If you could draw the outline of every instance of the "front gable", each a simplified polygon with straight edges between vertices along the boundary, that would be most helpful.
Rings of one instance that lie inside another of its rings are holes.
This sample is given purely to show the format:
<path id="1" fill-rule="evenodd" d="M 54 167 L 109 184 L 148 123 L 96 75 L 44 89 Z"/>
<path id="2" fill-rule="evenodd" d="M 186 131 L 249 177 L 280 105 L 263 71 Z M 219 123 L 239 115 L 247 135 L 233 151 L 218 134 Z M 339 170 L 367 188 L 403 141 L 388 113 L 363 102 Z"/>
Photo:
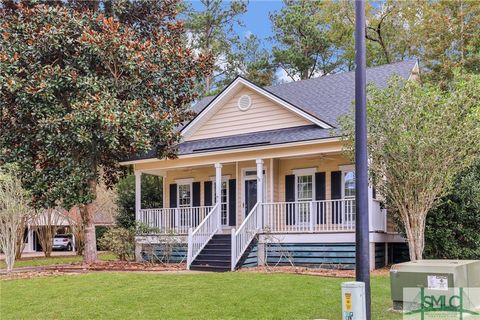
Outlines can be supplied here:
<path id="1" fill-rule="evenodd" d="M 330 127 L 318 119 L 289 104 L 281 99 L 241 78 L 238 78 L 218 96 L 188 125 L 182 131 L 183 136 L 185 141 L 222 137 L 262 131 L 288 128 L 315 124 L 326 128 Z"/>

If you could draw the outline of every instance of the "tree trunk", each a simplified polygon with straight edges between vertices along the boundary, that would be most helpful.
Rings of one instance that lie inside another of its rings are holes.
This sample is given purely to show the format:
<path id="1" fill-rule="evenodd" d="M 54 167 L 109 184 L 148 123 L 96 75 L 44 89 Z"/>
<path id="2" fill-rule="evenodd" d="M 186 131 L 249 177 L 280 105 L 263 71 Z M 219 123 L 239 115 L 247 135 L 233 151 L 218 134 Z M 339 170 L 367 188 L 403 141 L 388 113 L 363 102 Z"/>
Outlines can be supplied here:
<path id="1" fill-rule="evenodd" d="M 209 75 L 205 77 L 204 93 L 206 96 L 209 92 L 211 87 L 211 75 Z"/>
<path id="2" fill-rule="evenodd" d="M 19 234 L 17 235 L 16 248 L 15 260 L 19 260 L 21 257 L 25 246 L 23 234 L 23 229 L 22 229 L 20 234 L 20 230 L 19 229 Z"/>
<path id="3" fill-rule="evenodd" d="M 408 243 L 410 260 L 412 261 L 423 260 L 424 240 L 424 229 L 420 226 L 412 225 L 414 226 L 405 224 L 405 227 Z"/>
<path id="4" fill-rule="evenodd" d="M 89 264 L 93 263 L 97 260 L 96 243 L 95 229 L 94 220 L 94 214 L 95 208 L 93 202 L 92 203 L 81 205 L 80 210 L 83 222 L 84 228 L 84 263 Z M 89 183 L 90 191 L 95 197 L 96 193 L 96 180 L 90 180 Z"/>
<path id="5" fill-rule="evenodd" d="M 10 232 L 3 236 L 5 237 L 2 242 L 3 249 L 2 247 L 2 249 L 5 256 L 5 260 L 7 273 L 11 272 L 13 268 L 16 254 L 17 234 L 16 232 Z M 15 228 L 10 228 L 11 230 Z"/>

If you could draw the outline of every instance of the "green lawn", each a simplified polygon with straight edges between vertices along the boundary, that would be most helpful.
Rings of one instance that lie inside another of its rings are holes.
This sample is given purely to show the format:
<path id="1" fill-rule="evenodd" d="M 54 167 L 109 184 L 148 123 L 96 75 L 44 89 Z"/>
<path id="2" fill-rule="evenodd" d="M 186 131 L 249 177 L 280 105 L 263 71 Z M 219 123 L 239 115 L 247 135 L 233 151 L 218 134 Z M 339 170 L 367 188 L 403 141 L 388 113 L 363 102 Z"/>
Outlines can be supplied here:
<path id="1" fill-rule="evenodd" d="M 83 258 L 82 256 L 52 256 L 54 257 L 47 258 L 43 257 L 39 258 L 31 258 L 23 259 L 15 261 L 14 268 L 21 267 L 44 266 L 49 265 L 68 264 L 81 262 Z M 116 260 L 116 257 L 112 254 L 107 253 L 103 253 L 98 255 L 98 259 L 105 261 L 112 260 Z M 5 269 L 6 265 L 4 260 L 0 260 L 0 269 Z"/>
<path id="2" fill-rule="evenodd" d="M 341 319 L 340 284 L 344 279 L 282 274 L 242 273 L 169 274 L 139 273 L 91 273 L 79 275 L 70 275 L 54 277 L 43 277 L 25 280 L 14 280 L 0 281 L 0 316 L 1 320 L 14 319 L 336 319 Z M 372 276 L 373 319 L 400 319 L 400 316 L 389 312 L 390 305 L 389 282 L 386 276 Z"/>

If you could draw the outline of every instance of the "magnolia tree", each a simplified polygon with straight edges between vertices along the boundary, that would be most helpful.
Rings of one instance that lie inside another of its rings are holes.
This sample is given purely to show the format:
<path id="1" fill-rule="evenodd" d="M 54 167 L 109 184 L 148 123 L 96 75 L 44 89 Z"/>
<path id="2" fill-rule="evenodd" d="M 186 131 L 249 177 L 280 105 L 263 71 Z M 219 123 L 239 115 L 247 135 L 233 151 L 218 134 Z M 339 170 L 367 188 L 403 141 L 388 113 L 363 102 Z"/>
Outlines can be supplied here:
<path id="1" fill-rule="evenodd" d="M 155 7 L 157 20 L 145 35 L 138 26 L 121 23 L 111 17 L 107 18 L 97 11 L 67 9 L 62 2 L 45 5 L 30 2 L 27 8 L 20 3 L 13 12 L 0 11 L 0 105 L 2 111 L 0 125 L 0 148 L 6 161 L 18 163 L 22 180 L 31 192 L 35 206 L 50 208 L 58 203 L 67 210 L 76 205 L 80 211 L 85 242 L 84 261 L 89 264 L 96 260 L 96 244 L 93 218 L 98 181 L 101 177 L 109 187 L 116 181 L 119 170 L 119 162 L 133 155 L 156 149 L 158 157 L 175 157 L 175 145 L 180 137 L 176 128 L 193 116 L 190 105 L 200 91 L 199 82 L 211 69 L 210 59 L 202 55 L 197 55 L 187 47 L 182 23 L 175 20 L 177 1 L 164 1 Z"/>
<path id="2" fill-rule="evenodd" d="M 411 261 L 422 259 L 424 247 L 424 232 L 427 213 L 436 203 L 439 198 L 448 192 L 456 175 L 470 165 L 480 151 L 480 76 L 475 75 L 457 77 L 445 92 L 431 84 L 421 84 L 411 81 L 404 82 L 397 78 L 391 80 L 387 88 L 381 90 L 370 85 L 368 92 L 367 114 L 368 118 L 368 148 L 370 160 L 369 168 L 372 182 L 384 197 L 389 211 L 398 217 L 408 240 Z M 352 155 L 354 136 L 354 122 L 352 117 L 343 117 L 340 122 L 344 136 L 347 141 L 347 150 Z"/>
<path id="3" fill-rule="evenodd" d="M 14 174 L 7 174 L 0 172 L 0 248 L 5 255 L 5 260 L 7 267 L 7 272 L 12 271 L 18 248 L 17 243 L 23 240 L 25 221 L 29 221 L 35 214 L 35 210 L 29 205 L 30 199 L 29 195 L 22 187 L 20 179 Z M 20 241 L 17 237 L 21 237 Z"/>

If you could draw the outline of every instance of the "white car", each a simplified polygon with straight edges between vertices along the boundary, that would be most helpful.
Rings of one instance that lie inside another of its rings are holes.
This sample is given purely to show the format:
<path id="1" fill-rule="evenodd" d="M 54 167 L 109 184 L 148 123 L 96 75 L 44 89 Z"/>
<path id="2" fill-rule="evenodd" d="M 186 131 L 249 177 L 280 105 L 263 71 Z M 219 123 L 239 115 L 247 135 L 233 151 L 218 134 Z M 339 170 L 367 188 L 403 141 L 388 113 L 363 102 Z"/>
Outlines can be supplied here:
<path id="1" fill-rule="evenodd" d="M 58 234 L 54 236 L 53 243 L 53 250 L 63 250 L 72 251 L 73 247 L 73 236 L 70 234 Z"/>

